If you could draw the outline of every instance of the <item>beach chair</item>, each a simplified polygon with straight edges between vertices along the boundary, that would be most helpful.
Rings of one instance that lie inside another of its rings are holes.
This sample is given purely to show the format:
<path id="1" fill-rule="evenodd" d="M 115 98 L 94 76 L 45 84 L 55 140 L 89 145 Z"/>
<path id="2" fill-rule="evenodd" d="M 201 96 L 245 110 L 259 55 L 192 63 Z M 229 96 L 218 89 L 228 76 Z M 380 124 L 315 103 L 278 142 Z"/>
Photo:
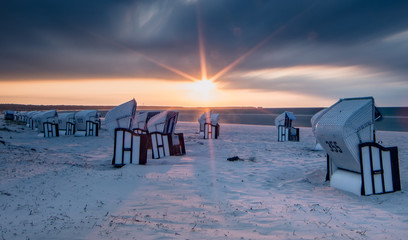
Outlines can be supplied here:
<path id="1" fill-rule="evenodd" d="M 374 125 L 375 121 L 381 118 L 381 114 L 375 108 L 373 97 L 365 97 L 363 98 L 349 98 L 341 99 L 316 118 L 313 126 L 316 138 L 327 154 L 327 173 L 326 177 L 332 187 L 360 195 L 367 195 L 388 193 L 401 190 L 399 168 L 398 151 L 398 147 L 384 147 L 376 142 Z"/>
<path id="2" fill-rule="evenodd" d="M 146 165 L 147 155 L 148 135 L 141 135 L 133 133 L 132 126 L 136 113 L 137 104 L 134 98 L 110 110 L 105 117 L 105 123 L 108 131 L 114 138 L 114 150 L 112 164 L 116 167 L 121 167 L 127 164 L 131 164 L 136 163 Z"/>
<path id="3" fill-rule="evenodd" d="M 296 120 L 296 119 L 293 113 L 285 111 L 285 112 L 279 115 L 275 118 L 275 126 L 277 127 L 278 131 L 278 140 L 279 142 L 292 141 L 298 141 L 300 140 L 299 133 L 299 128 L 294 128 L 292 125 L 293 121 Z"/>
<path id="4" fill-rule="evenodd" d="M 164 111 L 152 117 L 147 123 L 148 135 L 149 133 L 151 141 L 152 149 L 152 158 L 156 159 L 171 155 L 182 155 L 186 153 L 185 149 L 184 138 L 183 133 L 174 133 L 178 117 L 178 112 L 172 111 Z"/>
<path id="5" fill-rule="evenodd" d="M 58 131 L 58 114 L 56 110 L 48 110 L 50 111 L 46 111 L 40 112 L 33 116 L 33 118 L 32 118 L 34 123 L 33 126 L 37 129 L 38 133 L 44 133 L 45 131 L 44 126 L 47 125 L 47 126 L 50 125 L 47 130 L 48 132 L 50 128 L 51 129 L 55 127 L 51 127 L 52 124 L 56 126 Z M 52 133 L 54 132 L 52 131 L 46 135 L 56 136 L 56 133 Z M 46 123 L 48 124 L 43 124 Z M 44 136 L 45 138 L 45 133 Z"/>
<path id="6" fill-rule="evenodd" d="M 4 119 L 7 120 L 16 120 L 14 119 L 15 117 L 15 112 L 10 110 L 6 110 L 8 111 L 5 111 L 4 115 Z"/>
<path id="7" fill-rule="evenodd" d="M 75 133 L 75 112 L 70 112 L 68 113 L 59 113 L 58 116 L 58 120 L 59 134 L 62 135 L 74 135 Z"/>
<path id="8" fill-rule="evenodd" d="M 100 113 L 96 110 L 82 110 L 84 111 L 80 111 L 75 114 L 75 125 L 76 129 L 75 132 L 75 136 L 98 136 L 99 132 L 100 120 Z"/>
<path id="9" fill-rule="evenodd" d="M 219 135 L 220 130 L 219 119 L 219 114 L 215 114 L 210 111 L 202 114 L 198 120 L 199 124 L 199 134 L 205 139 L 217 139 Z"/>

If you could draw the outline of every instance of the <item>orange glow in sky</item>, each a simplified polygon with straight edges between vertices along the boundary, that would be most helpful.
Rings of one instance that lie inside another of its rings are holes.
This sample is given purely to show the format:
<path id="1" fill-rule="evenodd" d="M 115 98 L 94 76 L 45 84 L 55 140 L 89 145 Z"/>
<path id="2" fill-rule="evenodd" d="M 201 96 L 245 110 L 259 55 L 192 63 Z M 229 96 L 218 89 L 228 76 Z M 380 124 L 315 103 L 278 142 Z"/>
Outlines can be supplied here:
<path id="1" fill-rule="evenodd" d="M 230 106 L 261 106 L 266 107 L 299 106 L 299 98 L 304 99 L 301 106 L 315 106 L 316 102 L 330 104 L 332 100 L 326 100 L 315 97 L 298 95 L 286 92 L 279 92 L 249 91 L 245 89 L 240 89 L 232 90 L 217 88 L 219 84 L 206 80 L 193 82 L 185 81 L 174 82 L 157 79 L 143 79 L 101 80 L 85 80 L 35 81 L 0 82 L 0 103 L 40 104 L 49 105 L 117 105 L 129 99 L 135 97 L 139 106 L 182 106 L 186 107 L 209 106 L 215 107 Z"/>

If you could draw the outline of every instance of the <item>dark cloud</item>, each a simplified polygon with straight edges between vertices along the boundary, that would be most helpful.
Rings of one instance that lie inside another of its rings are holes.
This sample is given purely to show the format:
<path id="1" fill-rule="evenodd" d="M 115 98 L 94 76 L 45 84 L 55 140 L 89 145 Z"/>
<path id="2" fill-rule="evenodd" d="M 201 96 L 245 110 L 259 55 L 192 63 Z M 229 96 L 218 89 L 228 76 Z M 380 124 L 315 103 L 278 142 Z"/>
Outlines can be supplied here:
<path id="1" fill-rule="evenodd" d="M 392 73 L 397 76 L 406 75 L 408 62 L 404 54 L 408 51 L 406 41 L 386 39 L 395 34 L 408 30 L 408 1 L 365 1 L 361 0 L 325 1 L 300 0 L 295 3 L 286 1 L 237 1 L 233 0 L 179 1 L 136 1 L 100 0 L 95 1 L 15 0 L 3 2 L 0 11 L 0 80 L 28 79 L 115 78 L 160 78 L 172 80 L 184 79 L 150 61 L 153 59 L 183 71 L 198 78 L 200 74 L 198 47 L 197 13 L 201 24 L 205 44 L 209 75 L 213 75 L 250 50 L 254 50 L 251 54 L 230 71 L 250 71 L 258 69 L 302 65 L 336 65 L 343 66 L 352 65 L 365 66 Z M 254 82 L 247 84 L 248 79 L 236 79 L 235 87 L 262 89 Z M 224 77 L 228 80 L 228 72 Z"/>

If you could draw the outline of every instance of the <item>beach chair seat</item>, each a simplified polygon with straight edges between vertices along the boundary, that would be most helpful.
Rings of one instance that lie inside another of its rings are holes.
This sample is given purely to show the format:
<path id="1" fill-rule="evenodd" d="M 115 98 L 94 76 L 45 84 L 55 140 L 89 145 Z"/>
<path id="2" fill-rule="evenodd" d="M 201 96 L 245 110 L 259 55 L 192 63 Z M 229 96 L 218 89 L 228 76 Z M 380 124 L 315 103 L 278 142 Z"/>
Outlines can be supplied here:
<path id="1" fill-rule="evenodd" d="M 58 124 L 50 122 L 44 122 L 43 125 L 44 136 L 45 138 L 54 137 L 58 137 L 59 135 Z"/>
<path id="2" fill-rule="evenodd" d="M 123 166 L 126 164 L 133 164 L 137 163 L 140 165 L 145 165 L 147 161 L 147 147 L 149 139 L 148 135 L 142 134 L 136 134 L 132 131 L 128 129 L 124 128 L 115 128 L 114 143 L 114 154 L 112 162 L 112 165 L 119 167 Z"/>

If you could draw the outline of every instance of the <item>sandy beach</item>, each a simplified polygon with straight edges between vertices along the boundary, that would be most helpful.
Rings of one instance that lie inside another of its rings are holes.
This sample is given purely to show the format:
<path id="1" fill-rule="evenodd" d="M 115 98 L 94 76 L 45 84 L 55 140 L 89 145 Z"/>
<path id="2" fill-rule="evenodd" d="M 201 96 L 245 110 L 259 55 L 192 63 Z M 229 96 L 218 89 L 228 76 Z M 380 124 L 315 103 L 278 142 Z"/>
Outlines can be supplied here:
<path id="1" fill-rule="evenodd" d="M 332 188 L 325 180 L 326 168 L 325 152 L 313 150 L 315 140 L 310 128 L 300 128 L 300 142 L 277 142 L 277 129 L 273 126 L 222 124 L 220 138 L 215 140 L 200 139 L 198 133 L 198 123 L 178 122 L 176 132 L 184 132 L 187 154 L 183 156 L 173 156 L 155 160 L 148 156 L 147 166 L 127 165 L 122 168 L 112 168 L 113 139 L 103 128 L 98 137 L 83 137 L 63 136 L 56 138 L 43 138 L 23 125 L 5 122 L 2 117 L 0 123 L 0 239 L 161 239 L 406 239 L 408 223 L 407 193 L 408 153 L 408 132 L 377 132 L 377 138 L 385 146 L 398 146 L 399 152 L 402 191 L 389 194 L 369 196 L 358 196 Z M 231 162 L 226 159 L 237 155 L 242 160 Z"/>

